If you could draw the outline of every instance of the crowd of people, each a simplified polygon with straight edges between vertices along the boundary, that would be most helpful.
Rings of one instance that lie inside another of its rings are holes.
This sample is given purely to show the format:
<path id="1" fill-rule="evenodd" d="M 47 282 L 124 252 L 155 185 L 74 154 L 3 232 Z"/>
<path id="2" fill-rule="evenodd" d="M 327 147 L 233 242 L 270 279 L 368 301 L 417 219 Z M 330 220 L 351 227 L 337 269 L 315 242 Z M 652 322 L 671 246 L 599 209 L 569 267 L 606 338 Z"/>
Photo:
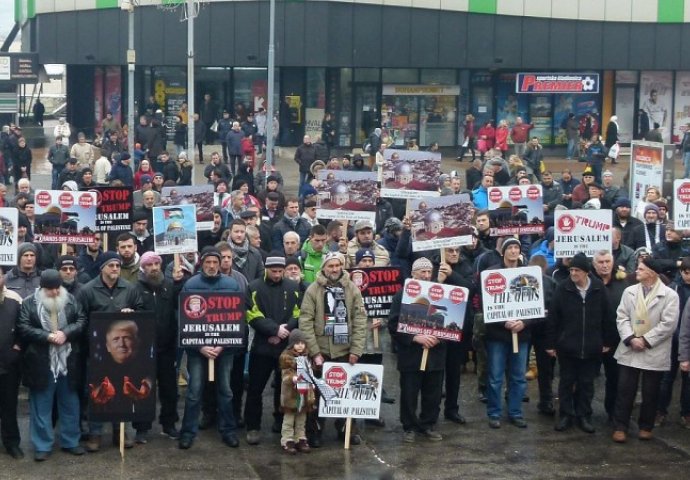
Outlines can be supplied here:
<path id="1" fill-rule="evenodd" d="M 643 385 L 638 437 L 651 440 L 653 427 L 666 421 L 676 374 L 682 370 L 680 419 L 690 429 L 690 310 L 685 309 L 690 292 L 690 253 L 682 243 L 683 235 L 668 218 L 670 209 L 656 187 L 650 187 L 635 211 L 611 172 L 585 168 L 581 182 L 567 169 L 558 178 L 544 167 L 537 138 L 515 147 L 516 153 L 506 161 L 501 148 L 490 148 L 466 170 L 464 185 L 457 171 L 439 176 L 440 195 L 469 194 L 476 208 L 469 246 L 413 252 L 410 220 L 403 201 L 378 197 L 375 222 L 324 221 L 319 218 L 314 183 L 320 169 L 376 169 L 388 146 L 380 128 L 374 135 L 381 141 L 367 154 L 344 158 L 320 152 L 307 135 L 294 157 L 300 172 L 300 195 L 287 195 L 282 174 L 256 167 L 252 157 L 234 154 L 234 136 L 252 137 L 223 114 L 228 123 L 218 127 L 222 150 L 213 152 L 203 174 L 218 193 L 211 230 L 198 233 L 198 252 L 160 256 L 153 250 L 152 209 L 161 202 L 162 186 L 192 184 L 183 150 L 174 163 L 162 139 L 153 149 L 154 125 L 143 115 L 137 138 L 148 138 L 135 152 L 135 169 L 116 132 L 100 148 L 86 143 L 82 135 L 70 150 L 60 134 L 49 154 L 53 166 L 52 187 L 74 190 L 95 185 L 129 186 L 136 189 L 131 231 L 116 236 L 104 250 L 100 233 L 85 247 L 33 243 L 33 228 L 36 218 L 29 166 L 13 170 L 16 192 L 10 196 L 6 187 L 0 188 L 0 205 L 19 210 L 17 262 L 0 280 L 0 404 L 3 444 L 12 458 L 23 458 L 16 410 L 20 380 L 29 390 L 30 438 L 36 462 L 49 459 L 55 443 L 53 415 L 59 416 L 59 448 L 75 456 L 103 449 L 103 422 L 89 421 L 88 399 L 95 387 L 87 385 L 89 317 L 93 312 L 151 311 L 156 333 L 157 382 L 161 431 L 185 449 L 192 447 L 199 430 L 215 426 L 227 447 L 240 446 L 239 429 L 244 428 L 249 446 L 263 442 L 263 394 L 273 374 L 272 432 L 281 433 L 280 448 L 291 456 L 323 445 L 324 422 L 313 411 L 319 394 L 297 374 L 297 364 L 306 360 L 318 375 L 325 361 L 381 364 L 388 341 L 374 347 L 373 330 L 389 331 L 390 347 L 396 354 L 400 390 L 398 400 L 385 393 L 384 402 L 398 401 L 404 443 L 443 440 L 436 427 L 441 411 L 449 422 L 465 424 L 459 401 L 461 372 L 471 358 L 477 370 L 478 401 L 485 403 L 489 428 L 501 428 L 504 419 L 519 429 L 528 427 L 523 412 L 527 378 L 536 377 L 539 387 L 538 412 L 556 418 L 555 429 L 563 432 L 575 424 L 590 434 L 598 428 L 591 419 L 595 377 L 603 364 L 606 381 L 605 406 L 616 442 L 626 442 L 638 383 Z M 461 342 L 442 341 L 432 335 L 410 335 L 397 332 L 403 293 L 394 295 L 389 318 L 375 320 L 366 316 L 361 293 L 345 271 L 351 267 L 396 266 L 404 277 L 461 286 L 470 291 Z M 179 292 L 244 292 L 250 337 L 241 351 L 214 347 L 178 349 L 177 314 Z M 547 317 L 484 324 L 479 279 L 482 271 L 536 265 L 542 269 Z M 542 235 L 491 236 L 492 219 L 487 209 L 487 189 L 494 185 L 540 184 L 543 189 L 546 230 Z M 572 208 L 611 209 L 614 219 L 612 251 L 555 259 L 553 211 Z M 125 447 L 147 444 L 152 426 L 148 421 L 127 425 Z M 184 414 L 178 431 L 178 375 L 185 375 Z M 207 382 L 208 359 L 215 360 L 216 382 Z M 21 130 L 15 127 L 7 133 L 23 145 Z M 356 425 L 350 439 L 355 446 L 363 440 Z M 335 422 L 338 437 L 345 438 L 345 421 Z M 425 371 L 418 369 L 425 350 L 429 353 Z M 556 395 L 553 387 L 557 362 L 560 372 Z M 113 444 L 119 441 L 118 423 L 113 425 Z M 512 334 L 518 335 L 518 353 L 513 353 Z M 179 371 L 184 352 L 187 373 Z"/>

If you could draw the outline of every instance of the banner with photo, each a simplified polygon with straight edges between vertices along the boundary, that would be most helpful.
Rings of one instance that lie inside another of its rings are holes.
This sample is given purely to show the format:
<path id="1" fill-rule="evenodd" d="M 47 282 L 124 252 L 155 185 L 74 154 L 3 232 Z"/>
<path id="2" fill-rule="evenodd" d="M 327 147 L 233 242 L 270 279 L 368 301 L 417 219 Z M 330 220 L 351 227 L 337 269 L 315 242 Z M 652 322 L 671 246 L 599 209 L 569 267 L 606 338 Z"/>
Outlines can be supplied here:
<path id="1" fill-rule="evenodd" d="M 663 180 L 663 167 L 664 145 L 660 143 L 640 141 L 632 141 L 631 146 L 630 189 L 629 189 L 632 207 L 632 212 L 636 211 L 637 205 L 644 197 L 648 188 L 652 186 L 662 189 Z"/>
<path id="2" fill-rule="evenodd" d="M 518 186 L 511 186 L 491 187 L 488 191 L 488 207 L 492 224 L 490 235 L 497 236 L 531 234 L 541 234 L 544 230 L 544 217 L 542 189 L 541 185 L 522 185 Z"/>
<path id="3" fill-rule="evenodd" d="M 439 196 L 439 187 L 438 180 L 441 173 L 441 154 L 434 152 L 412 151 L 404 150 L 386 149 L 384 153 L 384 162 L 379 171 L 379 180 L 381 184 L 381 196 L 385 198 L 400 198 L 405 199 L 424 198 L 432 196 Z"/>
<path id="4" fill-rule="evenodd" d="M 675 84 L 673 128 L 673 134 L 672 143 L 678 143 L 682 140 L 688 124 L 690 121 L 690 71 L 677 71 L 675 74 Z"/>
<path id="5" fill-rule="evenodd" d="M 675 228 L 679 230 L 690 230 L 690 179 L 676 179 L 674 182 L 673 211 Z"/>
<path id="6" fill-rule="evenodd" d="M 18 265 L 17 251 L 18 245 L 18 234 L 17 230 L 18 222 L 18 209 L 11 207 L 9 208 L 0 208 L 0 265 L 5 266 L 14 266 Z"/>
<path id="7" fill-rule="evenodd" d="M 370 268 L 355 268 L 348 270 L 350 278 L 360 291 L 362 295 L 365 308 L 369 318 L 385 318 L 389 316 L 393 296 L 402 289 L 402 283 L 403 279 L 401 270 L 397 267 L 374 267 Z"/>
<path id="8" fill-rule="evenodd" d="M 545 317 L 545 311 L 543 278 L 541 268 L 537 266 L 524 267 L 494 270 L 486 270 L 481 273 L 481 283 L 484 323 L 490 323 L 510 321 Z"/>
<path id="9" fill-rule="evenodd" d="M 412 279 L 407 279 L 404 286 L 398 329 L 398 332 L 414 335 L 432 335 L 440 339 L 459 342 L 462 338 L 462 331 L 469 293 L 467 288 Z"/>
<path id="10" fill-rule="evenodd" d="M 334 395 L 325 401 L 322 396 L 319 401 L 319 417 L 326 418 L 343 418 L 378 419 L 380 415 L 380 409 L 382 393 L 384 366 L 380 365 L 358 363 L 354 365 L 347 363 L 326 362 L 323 366 L 322 380 L 332 389 Z"/>
<path id="11" fill-rule="evenodd" d="M 613 214 L 611 209 L 603 209 L 599 210 L 556 210 L 554 217 L 554 252 L 555 258 L 566 258 L 571 257 L 580 252 L 584 253 L 587 257 L 592 257 L 599 251 L 612 251 L 612 228 Z"/>
<path id="12" fill-rule="evenodd" d="M 179 294 L 179 348 L 199 348 L 205 346 L 241 349 L 246 347 L 245 338 L 246 330 L 245 311 L 246 313 L 245 298 L 244 293 L 228 292 L 194 292 L 186 291 Z"/>
<path id="13" fill-rule="evenodd" d="M 475 212 L 475 208 L 468 194 L 453 195 L 431 198 L 410 200 L 409 215 L 411 219 L 411 225 L 412 247 L 414 252 L 433 249 L 468 245 L 472 244 L 472 223 Z"/>
<path id="14" fill-rule="evenodd" d="M 154 421 L 156 408 L 156 370 L 155 323 L 152 319 L 153 312 L 112 313 L 94 312 L 89 319 L 89 356 L 87 370 L 88 382 L 89 421 L 105 422 Z"/>
<path id="15" fill-rule="evenodd" d="M 89 244 L 94 240 L 96 229 L 96 216 L 97 194 L 93 192 L 88 192 L 53 190 L 37 190 L 35 197 L 35 207 L 34 242 L 39 243 L 45 243 L 60 244 L 64 243 Z"/>
<path id="16" fill-rule="evenodd" d="M 187 205 L 196 205 L 196 213 L 197 229 L 200 231 L 210 231 L 213 227 L 213 209 L 216 203 L 214 196 L 213 185 L 207 184 L 206 185 L 169 187 L 162 187 L 160 206 Z"/>
<path id="17" fill-rule="evenodd" d="M 96 231 L 101 232 L 117 234 L 132 231 L 133 193 L 132 187 L 95 187 L 84 190 L 85 191 L 95 192 L 97 196 L 96 223 Z"/>
<path id="18" fill-rule="evenodd" d="M 319 170 L 318 175 L 319 184 L 317 188 L 317 218 L 331 220 L 342 220 L 350 222 L 355 222 L 361 220 L 366 220 L 374 224 L 377 206 L 376 202 L 378 193 L 378 178 L 376 172 L 359 172 L 336 170 Z"/>
<path id="19" fill-rule="evenodd" d="M 667 71 L 642 71 L 640 77 L 639 104 L 639 108 L 645 111 L 649 118 L 650 130 L 656 121 L 660 126 L 664 143 L 670 143 L 671 139 L 671 135 L 673 86 L 673 72 Z"/>
<path id="20" fill-rule="evenodd" d="M 166 254 L 198 252 L 196 220 L 196 205 L 181 205 L 179 206 L 173 206 L 153 207 L 154 241 L 154 251 L 160 255 Z"/>

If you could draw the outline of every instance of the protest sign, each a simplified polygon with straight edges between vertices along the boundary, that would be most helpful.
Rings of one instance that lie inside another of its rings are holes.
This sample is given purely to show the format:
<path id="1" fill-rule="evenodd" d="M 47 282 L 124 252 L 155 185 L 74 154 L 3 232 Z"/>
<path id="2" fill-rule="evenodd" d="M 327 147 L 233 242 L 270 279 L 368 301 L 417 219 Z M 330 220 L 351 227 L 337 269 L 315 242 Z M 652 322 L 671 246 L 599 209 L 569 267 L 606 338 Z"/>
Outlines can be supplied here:
<path id="1" fill-rule="evenodd" d="M 414 335 L 432 335 L 440 339 L 459 342 L 462 338 L 462 330 L 469 294 L 467 288 L 412 279 L 407 279 L 404 286 L 401 308 L 398 326 L 398 332 Z"/>
<path id="2" fill-rule="evenodd" d="M 89 341 L 88 387 L 89 419 L 93 421 L 108 422 L 154 421 L 156 406 L 156 368 L 155 323 L 152 319 L 153 312 L 112 313 L 96 312 L 90 316 L 88 337 Z"/>
<path id="3" fill-rule="evenodd" d="M 544 230 L 544 219 L 542 189 L 541 185 L 521 185 L 515 186 L 489 187 L 488 192 L 488 207 L 492 224 L 490 235 L 495 236 L 534 234 L 541 234 Z"/>
<path id="4" fill-rule="evenodd" d="M 68 243 L 81 244 L 91 244 L 94 238 L 96 229 L 96 212 L 97 196 L 95 192 L 88 192 L 53 190 L 37 190 L 35 197 L 35 212 L 36 218 L 34 226 L 34 241 L 38 243 L 45 243 L 64 244 Z"/>
<path id="5" fill-rule="evenodd" d="M 319 417 L 378 419 L 380 414 L 381 395 L 383 384 L 383 365 L 362 364 L 358 363 L 354 365 L 347 363 L 326 362 L 323 366 L 323 380 L 335 391 L 335 396 L 327 401 L 320 399 L 319 404 Z"/>
<path id="6" fill-rule="evenodd" d="M 673 193 L 673 185 L 671 181 L 674 177 L 674 145 L 665 145 L 657 142 L 633 141 L 631 145 L 630 188 L 632 211 L 635 212 L 639 202 L 643 200 L 649 187 L 655 187 L 660 189 L 663 196 L 670 198 Z"/>
<path id="7" fill-rule="evenodd" d="M 200 231 L 210 231 L 213 227 L 213 209 L 216 203 L 214 196 L 213 185 L 209 185 L 164 187 L 161 192 L 161 206 L 186 205 L 196 205 L 196 213 L 197 229 Z"/>
<path id="8" fill-rule="evenodd" d="M 676 179 L 674 182 L 674 203 L 673 205 L 674 221 L 675 228 L 679 230 L 690 230 L 690 179 Z"/>
<path id="9" fill-rule="evenodd" d="M 320 170 L 318 174 L 319 184 L 317 188 L 317 215 L 319 219 L 356 221 L 365 220 L 374 223 L 377 209 L 376 201 L 378 188 L 377 174 L 373 172 L 360 172 L 333 170 Z"/>
<path id="10" fill-rule="evenodd" d="M 153 212 L 154 234 L 154 248 L 156 253 L 161 254 L 168 254 L 194 252 L 198 251 L 197 241 L 196 218 L 196 205 L 181 205 L 179 206 L 153 207 Z"/>
<path id="11" fill-rule="evenodd" d="M 484 319 L 485 323 L 503 322 L 511 320 L 520 320 L 544 317 L 545 313 L 542 271 L 538 266 L 523 267 L 494 270 L 486 270 L 481 273 L 482 296 Z"/>
<path id="12" fill-rule="evenodd" d="M 101 232 L 117 234 L 132 231 L 133 192 L 131 187 L 93 187 L 84 191 L 95 192 L 97 197 L 96 220 L 96 231 Z"/>
<path id="13" fill-rule="evenodd" d="M 0 208 L 0 265 L 11 266 L 16 266 L 18 263 L 17 255 L 18 239 L 17 229 L 18 223 L 18 210 L 15 208 Z"/>
<path id="14" fill-rule="evenodd" d="M 181 292 L 179 299 L 179 348 L 199 348 L 204 346 L 240 349 L 246 347 L 245 340 L 246 325 L 245 318 L 245 299 L 243 293 L 225 292 Z"/>
<path id="15" fill-rule="evenodd" d="M 425 198 L 439 195 L 439 177 L 441 173 L 441 153 L 387 149 L 384 153 L 384 161 L 379 171 L 379 180 L 381 184 L 381 196 L 387 198 L 400 198 L 404 199 Z"/>
<path id="16" fill-rule="evenodd" d="M 573 257 L 576 253 L 581 252 L 591 258 L 598 252 L 603 250 L 612 252 L 612 213 L 611 209 L 589 210 L 556 210 L 554 218 L 554 254 L 556 258 L 562 258 Z"/>
<path id="17" fill-rule="evenodd" d="M 434 198 L 415 199 L 409 201 L 410 207 L 412 246 L 413 252 L 440 248 L 464 246 L 472 244 L 472 222 L 475 211 L 474 205 L 467 194 L 461 194 Z"/>
<path id="18" fill-rule="evenodd" d="M 359 289 L 362 295 L 365 308 L 369 318 L 385 318 L 389 316 L 392 298 L 398 291 L 402 289 L 402 274 L 399 268 L 395 267 L 374 267 L 370 268 L 356 268 L 348 270 L 350 278 Z"/>

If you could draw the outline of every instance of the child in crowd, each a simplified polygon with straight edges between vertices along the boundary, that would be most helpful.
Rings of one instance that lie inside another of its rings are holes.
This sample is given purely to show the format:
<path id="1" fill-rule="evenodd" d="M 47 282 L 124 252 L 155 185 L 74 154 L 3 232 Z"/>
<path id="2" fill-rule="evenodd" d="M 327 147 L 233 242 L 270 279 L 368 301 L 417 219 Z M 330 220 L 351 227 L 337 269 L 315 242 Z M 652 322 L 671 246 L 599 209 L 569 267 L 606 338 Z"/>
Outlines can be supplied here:
<path id="1" fill-rule="evenodd" d="M 306 436 L 305 427 L 308 413 L 314 407 L 315 397 L 313 386 L 302 377 L 302 373 L 298 367 L 298 359 L 306 366 L 310 366 L 307 347 L 304 335 L 299 329 L 294 329 L 290 334 L 287 347 L 279 358 L 279 365 L 281 369 L 281 409 L 284 414 L 281 435 L 281 445 L 284 452 L 293 455 L 298 452 L 309 453 L 310 449 Z"/>

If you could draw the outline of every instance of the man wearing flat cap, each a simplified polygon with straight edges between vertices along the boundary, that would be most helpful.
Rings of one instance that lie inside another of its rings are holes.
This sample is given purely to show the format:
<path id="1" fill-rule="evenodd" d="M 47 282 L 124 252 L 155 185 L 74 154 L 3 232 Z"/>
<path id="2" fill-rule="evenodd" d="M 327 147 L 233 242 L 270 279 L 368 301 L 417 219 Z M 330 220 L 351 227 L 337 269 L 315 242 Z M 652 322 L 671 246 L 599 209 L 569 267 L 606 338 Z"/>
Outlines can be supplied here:
<path id="1" fill-rule="evenodd" d="M 375 266 L 390 266 L 390 255 L 386 249 L 374 241 L 374 227 L 372 223 L 366 220 L 361 220 L 356 222 L 354 227 L 355 233 L 355 237 L 347 243 L 346 248 L 341 247 L 340 252 L 346 256 L 346 267 L 351 268 L 357 265 L 355 255 L 361 249 L 368 249 L 372 250 L 375 256 Z"/>
<path id="2" fill-rule="evenodd" d="M 249 380 L 245 408 L 245 419 L 247 430 L 247 442 L 251 445 L 257 445 L 261 439 L 262 397 L 266 385 L 272 374 L 280 376 L 279 356 L 287 346 L 288 336 L 298 326 L 300 293 L 298 283 L 284 277 L 286 258 L 275 250 L 269 254 L 265 262 L 266 275 L 253 281 L 249 284 L 246 302 L 247 312 L 247 323 L 255 331 L 249 362 Z M 280 388 L 275 388 L 273 394 L 273 413 L 274 419 L 273 432 L 279 432 L 282 425 L 282 415 L 280 411 Z"/>
<path id="3" fill-rule="evenodd" d="M 641 260 L 636 271 L 636 277 L 639 283 L 629 287 L 624 292 L 617 313 L 617 326 L 621 341 L 615 353 L 619 366 L 619 378 L 614 417 L 615 426 L 612 438 L 614 442 L 625 443 L 631 415 L 640 380 L 642 397 L 638 422 L 640 440 L 652 440 L 660 386 L 664 372 L 670 370 L 672 341 L 679 317 L 679 296 L 674 290 L 664 285 L 659 276 L 664 267 L 648 257 Z"/>
<path id="4" fill-rule="evenodd" d="M 324 362 L 328 361 L 356 363 L 364 352 L 367 328 L 367 318 L 361 293 L 344 270 L 345 260 L 342 254 L 337 252 L 329 252 L 323 258 L 322 268 L 315 280 L 307 289 L 302 302 L 299 320 L 299 328 L 304 333 L 309 352 L 316 370 L 320 370 Z M 321 446 L 321 429 L 316 429 L 314 423 L 315 418 L 310 418 L 308 425 L 308 433 L 311 446 Z M 344 439 L 344 419 L 337 419 L 336 427 Z M 353 434 L 352 441 L 356 444 L 361 440 L 357 434 Z"/>

